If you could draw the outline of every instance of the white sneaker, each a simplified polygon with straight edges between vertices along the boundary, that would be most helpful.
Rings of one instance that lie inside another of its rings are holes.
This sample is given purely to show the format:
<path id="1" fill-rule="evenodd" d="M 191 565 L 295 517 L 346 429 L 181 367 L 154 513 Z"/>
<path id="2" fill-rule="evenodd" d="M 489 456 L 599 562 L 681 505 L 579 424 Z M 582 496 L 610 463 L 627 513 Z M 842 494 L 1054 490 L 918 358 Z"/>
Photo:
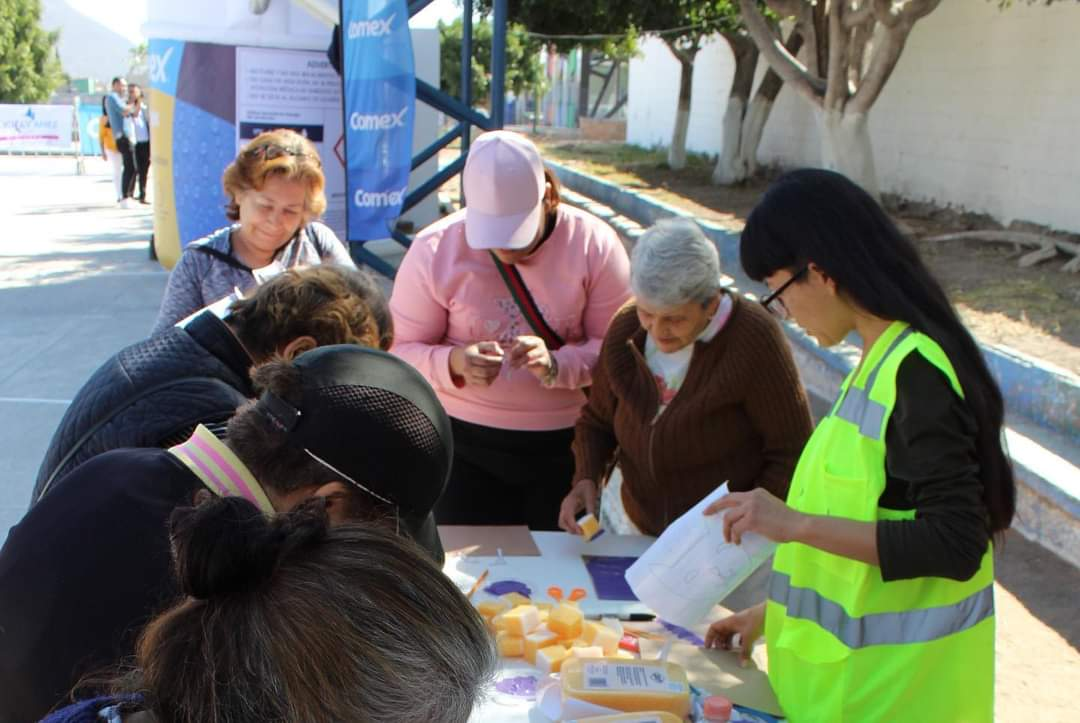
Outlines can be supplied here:
<path id="1" fill-rule="evenodd" d="M 133 206 L 133 199 L 129 198 L 124 198 L 121 202 L 121 207 L 125 209 L 131 209 Z"/>

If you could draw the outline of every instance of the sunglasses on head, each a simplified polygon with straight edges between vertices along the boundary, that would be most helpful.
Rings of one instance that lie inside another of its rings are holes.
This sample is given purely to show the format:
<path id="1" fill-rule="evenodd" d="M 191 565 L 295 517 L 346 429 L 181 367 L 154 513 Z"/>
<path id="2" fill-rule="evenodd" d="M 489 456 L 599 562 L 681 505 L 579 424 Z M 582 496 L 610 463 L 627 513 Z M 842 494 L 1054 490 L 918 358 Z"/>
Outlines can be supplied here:
<path id="1" fill-rule="evenodd" d="M 304 157 L 314 160 L 321 168 L 321 161 L 317 155 L 310 154 L 302 148 L 292 148 L 276 143 L 270 143 L 247 149 L 243 154 L 250 158 L 261 158 L 267 160 L 272 160 L 283 156 Z"/>

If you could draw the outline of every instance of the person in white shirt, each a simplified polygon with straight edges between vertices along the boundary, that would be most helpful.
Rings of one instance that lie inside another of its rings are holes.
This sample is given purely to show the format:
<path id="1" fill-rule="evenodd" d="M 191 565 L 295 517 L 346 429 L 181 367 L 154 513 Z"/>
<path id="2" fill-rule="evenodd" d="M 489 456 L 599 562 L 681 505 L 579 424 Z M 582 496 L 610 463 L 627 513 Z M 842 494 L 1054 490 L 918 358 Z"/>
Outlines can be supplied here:
<path id="1" fill-rule="evenodd" d="M 148 115 L 142 90 L 138 84 L 130 84 L 128 100 L 131 113 L 129 117 L 134 146 L 134 154 L 138 186 L 138 202 L 145 204 L 149 203 L 146 197 L 147 181 L 150 163 L 150 137 L 148 121 Z M 134 193 L 134 179 L 132 179 L 129 195 Z"/>

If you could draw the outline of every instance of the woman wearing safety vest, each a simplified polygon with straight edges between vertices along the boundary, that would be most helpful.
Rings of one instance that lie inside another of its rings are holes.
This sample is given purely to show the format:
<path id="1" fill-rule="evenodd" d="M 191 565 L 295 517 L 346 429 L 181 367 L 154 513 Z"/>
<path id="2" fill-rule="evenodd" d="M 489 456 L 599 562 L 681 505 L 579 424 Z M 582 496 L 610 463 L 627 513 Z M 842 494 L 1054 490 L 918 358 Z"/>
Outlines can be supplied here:
<path id="1" fill-rule="evenodd" d="M 711 647 L 739 647 L 745 657 L 763 631 L 766 638 L 770 680 L 785 714 L 792 721 L 992 721 L 994 694 L 994 622 L 992 536 L 1008 529 L 1015 510 L 1015 482 L 1002 444 L 1003 400 L 977 346 L 913 246 L 867 193 L 838 173 L 800 169 L 777 180 L 751 214 L 741 237 L 741 262 L 747 274 L 771 287 L 762 304 L 783 318 L 793 319 L 823 346 L 838 344 L 853 331 L 862 339 L 862 357 L 802 452 L 785 503 L 760 488 L 727 496 L 707 508 L 706 514 L 724 513 L 724 536 L 737 543 L 750 530 L 778 542 L 766 602 L 712 624 L 706 642 Z"/>

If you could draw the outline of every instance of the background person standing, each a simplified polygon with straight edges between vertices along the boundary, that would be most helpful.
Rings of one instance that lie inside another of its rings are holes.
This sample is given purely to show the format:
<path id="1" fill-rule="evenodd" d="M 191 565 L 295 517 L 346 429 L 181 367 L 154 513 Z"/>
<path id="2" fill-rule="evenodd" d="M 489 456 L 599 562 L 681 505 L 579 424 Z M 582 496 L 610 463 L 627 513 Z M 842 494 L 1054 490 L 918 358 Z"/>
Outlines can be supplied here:
<path id="1" fill-rule="evenodd" d="M 150 138 L 147 109 L 141 87 L 136 84 L 130 84 L 128 99 L 131 110 L 131 123 L 134 133 L 134 154 L 138 184 L 138 202 L 145 204 L 150 203 L 146 198 L 147 181 L 150 164 Z M 133 195 L 134 187 L 129 194 Z M 135 179 L 131 181 L 133 188 Z"/>
<path id="2" fill-rule="evenodd" d="M 112 80 L 112 92 L 106 99 L 106 110 L 113 133 L 117 148 L 122 158 L 123 168 L 121 182 L 121 188 L 122 196 L 119 203 L 124 207 L 130 207 L 132 203 L 131 199 L 136 171 L 133 144 L 124 132 L 125 122 L 132 112 L 127 103 L 127 83 L 123 78 L 117 77 Z"/>
<path id="3" fill-rule="evenodd" d="M 117 147 L 108 116 L 107 103 L 108 96 L 102 96 L 102 115 L 98 122 L 99 140 L 102 150 L 102 157 L 109 163 L 113 176 L 114 189 L 117 202 L 121 202 L 123 198 L 122 175 L 123 166 L 122 157 Z"/>

